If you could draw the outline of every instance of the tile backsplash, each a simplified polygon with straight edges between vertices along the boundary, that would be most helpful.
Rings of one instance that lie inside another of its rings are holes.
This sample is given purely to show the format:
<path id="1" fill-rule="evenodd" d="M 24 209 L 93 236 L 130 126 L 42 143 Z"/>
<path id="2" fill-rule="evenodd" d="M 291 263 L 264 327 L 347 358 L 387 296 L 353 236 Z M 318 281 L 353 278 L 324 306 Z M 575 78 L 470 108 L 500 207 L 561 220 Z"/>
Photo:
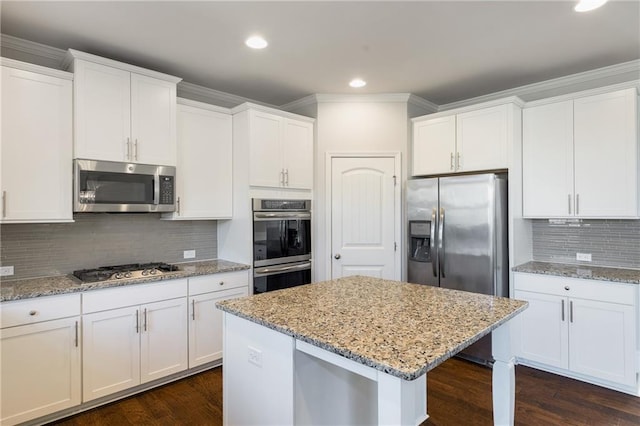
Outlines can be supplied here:
<path id="1" fill-rule="evenodd" d="M 562 223 L 551 223 L 547 220 L 532 220 L 533 254 L 533 260 L 550 262 L 631 268 L 640 268 L 640 220 L 588 220 L 584 219 Z M 593 256 L 591 262 L 576 261 L 576 253 L 589 253 Z"/>
<path id="2" fill-rule="evenodd" d="M 76 214 L 73 223 L 45 224 L 6 224 L 0 226 L 0 266 L 14 266 L 14 275 L 2 279 L 16 279 L 67 274 L 75 270 L 117 264 L 148 262 L 177 262 L 217 258 L 217 221 L 170 221 L 160 220 L 160 214 Z M 183 250 L 196 250 L 196 259 L 183 259 Z"/>

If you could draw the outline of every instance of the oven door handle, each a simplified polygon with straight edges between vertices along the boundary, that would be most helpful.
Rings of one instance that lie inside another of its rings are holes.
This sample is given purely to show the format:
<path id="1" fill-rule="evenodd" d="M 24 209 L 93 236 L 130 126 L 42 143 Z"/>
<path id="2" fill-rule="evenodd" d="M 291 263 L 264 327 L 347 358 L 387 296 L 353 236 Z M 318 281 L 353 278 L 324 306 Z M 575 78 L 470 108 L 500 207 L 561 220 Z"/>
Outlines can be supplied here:
<path id="1" fill-rule="evenodd" d="M 310 219 L 312 214 L 305 212 L 287 213 L 283 213 L 279 212 L 275 213 L 255 212 L 254 215 L 254 220 L 275 220 L 298 219 Z"/>
<path id="2" fill-rule="evenodd" d="M 305 262 L 305 263 L 288 266 L 284 266 L 268 267 L 258 268 L 254 269 L 254 275 L 269 275 L 282 273 L 287 272 L 303 270 L 310 269 L 311 267 L 311 262 Z"/>

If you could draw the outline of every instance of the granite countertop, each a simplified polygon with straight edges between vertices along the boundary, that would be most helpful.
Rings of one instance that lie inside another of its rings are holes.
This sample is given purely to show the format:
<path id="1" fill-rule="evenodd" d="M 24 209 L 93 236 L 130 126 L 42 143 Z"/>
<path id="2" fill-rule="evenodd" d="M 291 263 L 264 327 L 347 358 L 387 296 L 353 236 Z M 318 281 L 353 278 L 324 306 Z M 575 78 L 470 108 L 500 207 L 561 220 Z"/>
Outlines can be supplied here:
<path id="1" fill-rule="evenodd" d="M 195 276 L 250 269 L 248 265 L 222 260 L 204 261 L 181 263 L 176 263 L 180 270 L 162 275 L 135 279 L 108 280 L 90 283 L 84 283 L 71 275 L 66 275 L 8 281 L 3 280 L 0 284 L 0 302 L 24 299 L 45 296 L 78 292 L 121 286 L 133 285 Z"/>
<path id="2" fill-rule="evenodd" d="M 636 284 L 640 284 L 640 270 L 636 269 L 630 269 L 581 265 L 563 264 L 546 262 L 532 261 L 513 268 L 513 271 L 529 273 L 550 275 L 566 277 L 588 279 L 627 283 Z"/>
<path id="3" fill-rule="evenodd" d="M 281 290 L 233 300 L 219 302 L 217 306 L 222 310 L 291 336 L 360 363 L 406 380 L 416 379 L 491 331 L 526 308 L 527 302 L 428 286 L 359 276 L 354 276 Z"/>

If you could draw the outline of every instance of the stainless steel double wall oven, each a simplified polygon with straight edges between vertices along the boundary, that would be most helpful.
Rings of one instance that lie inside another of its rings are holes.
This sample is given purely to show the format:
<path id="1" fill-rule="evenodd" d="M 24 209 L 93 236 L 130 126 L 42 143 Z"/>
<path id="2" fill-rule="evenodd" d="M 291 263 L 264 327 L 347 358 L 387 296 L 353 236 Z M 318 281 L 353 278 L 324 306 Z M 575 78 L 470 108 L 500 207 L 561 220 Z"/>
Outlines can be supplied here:
<path id="1" fill-rule="evenodd" d="M 297 286 L 311 282 L 311 200 L 289 200 L 253 199 L 253 255 L 254 277 L 254 294 Z"/>

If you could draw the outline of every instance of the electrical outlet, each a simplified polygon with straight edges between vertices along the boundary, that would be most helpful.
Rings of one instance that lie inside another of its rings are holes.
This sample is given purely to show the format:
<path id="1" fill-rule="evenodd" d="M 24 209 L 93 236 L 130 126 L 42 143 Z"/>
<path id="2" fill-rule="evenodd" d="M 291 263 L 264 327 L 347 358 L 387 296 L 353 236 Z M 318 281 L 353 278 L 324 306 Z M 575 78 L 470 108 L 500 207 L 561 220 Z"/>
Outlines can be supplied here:
<path id="1" fill-rule="evenodd" d="M 196 257 L 196 250 L 184 250 L 183 254 L 183 258 L 186 259 L 191 259 Z"/>
<path id="2" fill-rule="evenodd" d="M 248 346 L 248 361 L 253 364 L 259 367 L 262 367 L 262 352 L 259 350 L 250 346 Z"/>
<path id="3" fill-rule="evenodd" d="M 576 260 L 581 261 L 591 262 L 592 261 L 592 257 L 591 253 L 576 253 Z"/>
<path id="4" fill-rule="evenodd" d="M 14 275 L 14 266 L 1 266 L 0 269 L 0 276 L 10 276 Z"/>

